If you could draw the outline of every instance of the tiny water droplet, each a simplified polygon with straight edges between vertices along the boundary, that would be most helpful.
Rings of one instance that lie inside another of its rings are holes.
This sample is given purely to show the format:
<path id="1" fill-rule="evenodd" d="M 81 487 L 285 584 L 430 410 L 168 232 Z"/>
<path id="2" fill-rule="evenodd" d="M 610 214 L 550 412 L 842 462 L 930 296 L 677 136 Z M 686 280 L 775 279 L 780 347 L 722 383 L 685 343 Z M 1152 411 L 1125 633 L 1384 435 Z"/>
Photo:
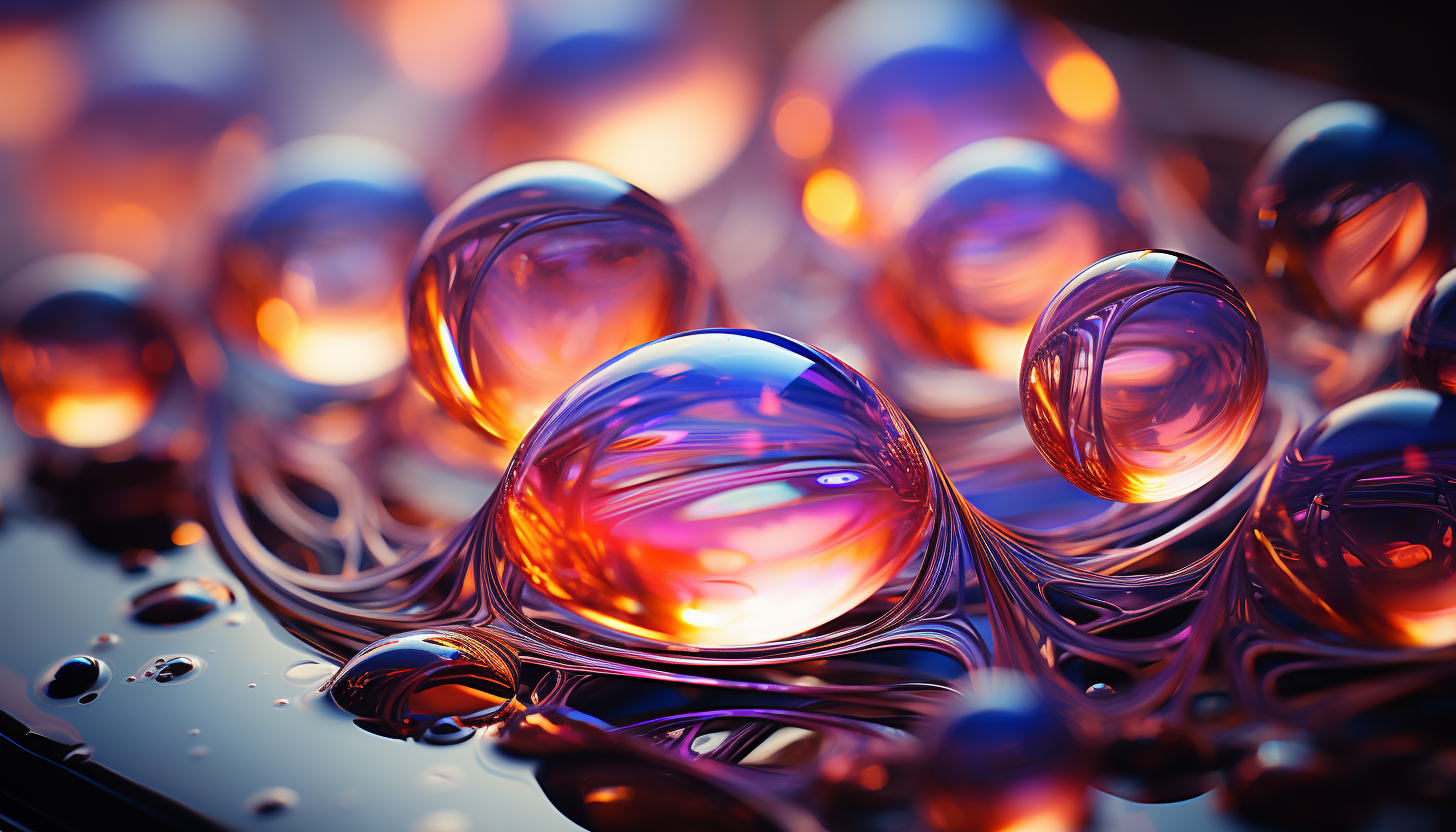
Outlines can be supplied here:
<path id="1" fill-rule="evenodd" d="M 245 620 L 245 616 L 241 613 L 231 613 L 224 619 L 226 626 L 233 627 L 240 626 Z"/>
<path id="2" fill-rule="evenodd" d="M 1099 682 L 1093 684 L 1087 688 L 1085 692 L 1088 697 L 1095 698 L 1108 698 L 1113 696 L 1117 693 L 1111 686 L 1104 683 Z"/>
<path id="3" fill-rule="evenodd" d="M 104 633 L 96 636 L 91 640 L 91 647 L 98 649 L 105 649 L 117 646 L 123 642 L 119 635 L 112 633 Z"/>
<path id="4" fill-rule="evenodd" d="M 99 694 L 92 692 L 82 696 L 77 700 L 82 704 L 89 704 L 97 699 Z"/>
<path id="5" fill-rule="evenodd" d="M 190 736 L 196 736 L 201 733 L 200 729 L 193 728 L 188 732 Z"/>
<path id="6" fill-rule="evenodd" d="M 257 792 L 249 797 L 244 803 L 244 810 L 257 815 L 271 815 L 278 814 L 296 805 L 299 800 L 298 794 L 294 791 L 285 787 L 271 787 Z"/>
<path id="7" fill-rule="evenodd" d="M 148 671 L 144 671 L 143 676 L 146 677 L 151 677 L 154 675 L 154 671 L 150 670 L 146 670 Z"/>
<path id="8" fill-rule="evenodd" d="M 324 680 L 337 671 L 337 667 L 312 660 L 302 660 L 289 665 L 283 672 L 284 678 L 296 684 L 307 685 Z"/>
<path id="9" fill-rule="evenodd" d="M 193 759 L 200 759 L 206 756 L 209 750 L 207 746 L 199 745 L 189 749 L 189 757 Z"/>
<path id="10" fill-rule="evenodd" d="M 256 688 L 258 686 L 254 683 L 250 683 L 246 686 L 250 689 Z"/>
<path id="11" fill-rule="evenodd" d="M 75 655 L 57 662 L 42 673 L 37 683 L 36 692 L 55 703 L 67 704 L 69 700 L 84 700 L 83 704 L 95 700 L 94 695 L 89 699 L 84 699 L 86 695 L 96 694 L 111 680 L 112 671 L 105 662 L 91 656 Z"/>
<path id="12" fill-rule="evenodd" d="M 125 681 L 128 682 L 135 682 L 137 679 L 137 677 L 133 675 L 134 676 L 128 676 Z"/>
<path id="13" fill-rule="evenodd" d="M 280 708 L 285 707 L 289 704 L 289 700 L 285 698 L 281 698 L 274 701 L 273 704 L 276 707 Z"/>

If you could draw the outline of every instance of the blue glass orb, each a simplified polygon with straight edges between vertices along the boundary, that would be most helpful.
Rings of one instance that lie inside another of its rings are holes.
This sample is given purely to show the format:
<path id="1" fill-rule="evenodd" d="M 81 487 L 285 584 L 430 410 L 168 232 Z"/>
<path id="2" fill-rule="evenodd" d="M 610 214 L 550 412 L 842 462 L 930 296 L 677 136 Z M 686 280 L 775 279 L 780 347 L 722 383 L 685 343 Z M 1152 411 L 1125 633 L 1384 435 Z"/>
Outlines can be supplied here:
<path id="1" fill-rule="evenodd" d="M 1246 202 L 1249 247 L 1266 277 L 1302 312 L 1339 325 L 1391 333 L 1403 326 L 1427 288 L 1448 265 L 1450 178 L 1448 163 L 1427 138 L 1374 105 L 1357 101 L 1338 101 L 1321 105 L 1296 118 L 1273 139 L 1250 182 Z"/>
<path id="2" fill-rule="evenodd" d="M 1403 368 L 1407 378 L 1415 380 L 1421 387 L 1449 394 L 1456 394 L 1456 302 L 1456 269 L 1445 274 L 1432 288 L 1414 315 L 1407 329 L 1403 352 Z"/>
<path id="3" fill-rule="evenodd" d="M 1342 637 L 1379 645 L 1429 647 L 1456 644 L 1456 545 L 1452 545 L 1456 517 L 1449 497 L 1456 482 L 1456 400 L 1428 390 L 1398 389 L 1369 394 L 1330 411 L 1294 441 L 1274 473 L 1263 502 L 1255 508 L 1253 533 L 1248 540 L 1248 559 L 1261 585 L 1277 600 L 1314 625 Z"/>

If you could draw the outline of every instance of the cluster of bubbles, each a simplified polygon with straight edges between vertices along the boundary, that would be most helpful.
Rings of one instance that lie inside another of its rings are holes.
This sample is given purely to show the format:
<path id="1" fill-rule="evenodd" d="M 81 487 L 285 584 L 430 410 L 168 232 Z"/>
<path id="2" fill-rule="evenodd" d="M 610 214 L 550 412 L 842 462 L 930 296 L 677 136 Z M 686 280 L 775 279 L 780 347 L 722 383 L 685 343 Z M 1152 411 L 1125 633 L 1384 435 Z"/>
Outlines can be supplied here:
<path id="1" fill-rule="evenodd" d="M 349 661 L 321 689 L 365 731 L 450 745 L 492 726 L 506 751 L 541 759 L 540 786 L 568 817 L 591 828 L 623 828 L 665 813 L 694 828 L 753 829 L 912 815 L 935 830 L 1078 829 L 1086 820 L 1088 783 L 1168 801 L 1201 793 L 1221 766 L 1237 812 L 1268 821 L 1271 782 L 1332 782 L 1349 773 L 1317 739 L 1244 731 L 1251 722 L 1297 733 L 1315 726 L 1291 701 L 1343 714 L 1429 688 L 1389 676 L 1456 655 L 1456 331 L 1451 324 L 1451 190 L 1446 162 L 1418 130 L 1370 104 L 1334 101 L 1303 114 L 1272 140 L 1246 191 L 1245 263 L 1226 269 L 1155 247 L 1145 207 L 1120 178 L 1118 90 L 1106 68 L 1070 31 L 1024 26 L 989 4 L 922 0 L 896 42 L 876 30 L 897 4 L 857 0 L 834 11 L 806 39 L 771 121 L 813 233 L 876 262 L 861 299 L 879 350 L 868 374 L 818 347 L 734 324 L 713 274 L 672 207 L 619 176 L 581 161 L 524 162 L 492 174 L 434 216 L 424 173 L 390 146 L 356 137 L 313 137 L 259 156 L 269 174 L 218 235 L 213 284 L 196 307 L 170 297 L 142 269 L 112 257 L 65 255 L 34 264 L 4 287 L 0 366 L 16 424 L 55 465 L 56 494 L 119 493 L 101 474 L 145 458 L 157 504 L 108 526 L 120 553 L 189 545 L 202 536 L 173 472 L 200 460 L 218 551 L 258 598 L 319 649 Z M 962 495 L 948 463 L 990 437 L 1027 446 L 1014 471 L 1050 470 L 1107 508 L 1092 521 L 1029 531 L 1002 523 Z M 1407 381 L 1350 376 L 1320 389 L 1280 375 L 1307 322 L 1363 337 L 1403 363 Z M 502 92 L 483 107 L 517 122 L 487 129 L 486 157 L 514 162 L 531 135 L 551 133 L 571 157 L 628 128 L 582 111 L 526 107 Z M 644 97 L 647 112 L 710 90 L 751 101 L 760 82 L 707 41 L 690 56 L 662 45 L 647 63 L 699 81 Z M 145 626 L 185 626 L 236 602 L 227 585 L 198 577 L 156 586 L 133 597 L 130 615 Z M 507 68 L 524 99 L 590 97 L 592 69 L 553 63 L 553 37 Z M 42 672 L 35 693 L 55 706 L 94 702 L 113 676 L 105 660 L 78 654 Z M 411 489 L 447 469 L 500 484 L 454 518 Z M 709 182 L 741 148 L 748 127 L 723 123 L 717 162 L 688 161 L 658 194 L 682 197 Z M 126 681 L 175 685 L 206 669 L 199 656 L 159 655 Z M 933 409 L 959 385 L 992 391 L 973 416 Z M 255 812 L 281 812 L 298 796 L 259 793 Z M 688 703 L 664 713 L 645 707 L 654 691 Z M 733 23 L 728 7 L 685 13 Z M 445 84 L 402 56 L 405 73 Z"/>

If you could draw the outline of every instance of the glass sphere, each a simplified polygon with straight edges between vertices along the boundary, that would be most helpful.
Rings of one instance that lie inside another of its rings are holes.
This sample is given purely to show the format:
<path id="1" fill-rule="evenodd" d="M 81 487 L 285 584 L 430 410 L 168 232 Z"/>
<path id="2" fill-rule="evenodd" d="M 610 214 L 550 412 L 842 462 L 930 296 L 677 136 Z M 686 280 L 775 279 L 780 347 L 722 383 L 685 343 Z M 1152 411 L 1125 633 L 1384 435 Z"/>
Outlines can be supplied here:
<path id="1" fill-rule="evenodd" d="M 1036 446 L 1051 465 L 1072 483 L 1095 496 L 1122 502 L 1157 502 L 1184 495 L 1207 483 L 1232 461 L 1253 430 L 1268 378 L 1262 336 L 1252 310 L 1230 282 L 1211 267 L 1188 256 L 1165 251 L 1123 252 L 1095 263 L 1068 283 L 1041 314 L 1028 340 L 1019 384 L 1022 413 Z"/>
<path id="2" fill-rule="evenodd" d="M 576 162 L 536 162 L 516 166 L 489 178 L 462 196 L 436 219 L 420 242 L 407 298 L 413 371 L 440 404 L 457 419 L 513 446 L 560 393 L 597 365 L 631 347 L 704 322 L 708 295 L 682 232 L 667 207 L 639 189 L 596 168 Z"/>
<path id="3" fill-rule="evenodd" d="M 1450 394 L 1456 394 L 1456 302 L 1456 270 L 1452 270 L 1438 280 L 1415 313 L 1407 329 L 1403 353 L 1404 372 L 1407 378 L 1415 380 L 1421 387 Z"/>
<path id="4" fill-rule="evenodd" d="M 1429 647 L 1456 644 L 1456 556 L 1452 527 L 1456 520 L 1450 497 L 1456 477 L 1456 400 L 1428 390 L 1400 389 L 1372 393 L 1334 409 L 1301 435 L 1285 454 L 1254 514 L 1255 526 L 1248 544 L 1248 558 L 1259 581 L 1276 599 L 1312 623 L 1346 637 L 1376 644 Z"/>
<path id="5" fill-rule="evenodd" d="M 565 393 L 524 440 L 503 482 L 494 526 L 503 551 L 538 591 L 590 621 L 643 639 L 693 645 L 746 645 L 787 638 L 825 624 L 864 601 L 926 547 L 933 520 L 933 485 L 930 459 L 903 415 L 865 379 L 837 359 L 780 335 L 746 330 L 699 330 L 654 341 L 604 364 Z"/>
<path id="6" fill-rule="evenodd" d="M 891 267 L 889 277 L 921 331 L 949 357 L 1014 379 L 1018 373 L 1026 337 L 1037 317 L 1064 282 L 1088 264 L 1110 254 L 1138 247 L 1145 241 L 1118 205 L 1116 189 L 1042 143 L 1012 138 L 983 139 L 954 152 L 930 169 L 922 181 L 919 214 L 904 236 L 901 261 Z"/>
<path id="7" fill-rule="evenodd" d="M 176 349 L 163 322 L 138 301 L 147 276 L 130 263 L 101 255 L 64 255 L 45 259 L 16 275 L 3 296 L 6 318 L 18 312 L 18 318 L 7 320 L 0 334 L 0 375 L 13 404 L 15 421 L 25 433 L 74 447 L 105 447 L 132 437 L 150 421 L 168 374 L 176 362 Z"/>
<path id="8" fill-rule="evenodd" d="M 901 217 L 903 196 L 913 181 L 949 152 L 979 139 L 1013 135 L 1044 141 L 1085 160 L 1108 164 L 1119 146 L 1113 133 L 1119 100 L 1116 82 L 1102 60 L 1065 27 L 1049 27 L 1016 18 L 1001 3 L 985 0 L 849 0 L 825 14 L 795 48 L 770 122 L 778 146 L 806 175 L 802 204 L 807 221 L 818 233 L 833 240 L 890 239 Z"/>
<path id="9" fill-rule="evenodd" d="M 393 147 L 373 139 L 342 135 L 312 137 L 280 148 L 271 159 L 272 176 L 260 201 L 221 243 L 221 279 L 213 297 L 212 312 L 231 349 L 255 355 L 293 378 L 320 385 L 349 386 L 376 380 L 402 368 L 408 354 L 400 289 L 414 245 L 434 215 L 422 193 L 422 178 L 414 163 Z"/>
<path id="10" fill-rule="evenodd" d="M 1339 101 L 1318 106 L 1295 119 L 1273 139 L 1251 181 L 1247 200 L 1249 238 L 1253 252 L 1264 273 L 1301 311 L 1329 322 L 1381 332 L 1397 331 L 1440 270 L 1448 266 L 1446 218 L 1450 187 L 1446 161 L 1427 139 L 1367 102 Z"/>

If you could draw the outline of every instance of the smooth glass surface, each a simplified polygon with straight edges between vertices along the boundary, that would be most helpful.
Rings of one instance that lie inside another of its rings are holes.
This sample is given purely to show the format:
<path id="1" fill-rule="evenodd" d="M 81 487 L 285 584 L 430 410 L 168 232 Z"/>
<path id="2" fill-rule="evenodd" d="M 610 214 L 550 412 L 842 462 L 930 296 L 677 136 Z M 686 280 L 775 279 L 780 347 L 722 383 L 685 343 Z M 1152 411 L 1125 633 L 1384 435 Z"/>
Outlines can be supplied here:
<path id="1" fill-rule="evenodd" d="M 1450 394 L 1456 394 L 1456 302 L 1456 269 L 1445 274 L 1432 288 L 1413 317 L 1407 329 L 1403 352 L 1403 364 L 1406 377 L 1415 380 L 1421 387 Z"/>

